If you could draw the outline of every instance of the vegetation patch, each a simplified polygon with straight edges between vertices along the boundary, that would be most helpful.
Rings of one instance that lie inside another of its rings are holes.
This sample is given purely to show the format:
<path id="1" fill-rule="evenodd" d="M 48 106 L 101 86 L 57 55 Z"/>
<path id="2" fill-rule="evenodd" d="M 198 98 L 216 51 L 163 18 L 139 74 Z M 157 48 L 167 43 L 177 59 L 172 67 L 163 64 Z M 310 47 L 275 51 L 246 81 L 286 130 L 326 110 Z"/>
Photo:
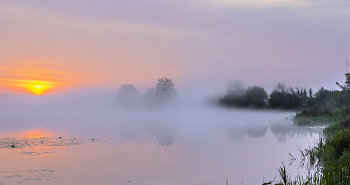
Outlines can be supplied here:
<path id="1" fill-rule="evenodd" d="M 306 169 L 307 173 L 303 176 L 299 175 L 293 180 L 290 179 L 288 174 L 285 169 L 284 165 L 276 170 L 278 170 L 282 179 L 276 184 L 291 185 L 350 185 L 350 73 L 345 73 L 346 79 L 345 84 L 336 83 L 342 90 L 338 92 L 336 91 L 327 91 L 321 88 L 311 100 L 312 96 L 306 101 L 307 107 L 297 113 L 293 118 L 293 123 L 300 125 L 308 125 L 318 123 L 330 123 L 323 131 L 322 136 L 317 146 L 311 147 L 304 150 L 300 150 L 301 160 L 300 166 Z M 273 96 L 280 97 L 283 91 L 277 89 L 283 89 L 281 83 L 275 91 Z M 308 106 L 314 104 L 313 108 Z M 284 99 L 280 99 L 282 102 Z"/>

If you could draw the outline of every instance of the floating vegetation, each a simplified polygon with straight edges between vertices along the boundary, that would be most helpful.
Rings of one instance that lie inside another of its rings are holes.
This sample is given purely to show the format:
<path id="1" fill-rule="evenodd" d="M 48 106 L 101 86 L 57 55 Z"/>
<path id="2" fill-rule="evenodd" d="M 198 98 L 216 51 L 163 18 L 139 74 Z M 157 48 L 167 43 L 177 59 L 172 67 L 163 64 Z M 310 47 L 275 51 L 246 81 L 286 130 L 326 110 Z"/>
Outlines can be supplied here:
<path id="1" fill-rule="evenodd" d="M 14 137 L 10 138 L 0 138 L 0 149 L 3 148 L 11 149 L 22 148 L 31 148 L 39 146 L 66 146 L 81 145 L 85 143 L 94 141 L 95 142 L 106 142 L 106 140 L 102 139 L 83 139 L 79 138 L 69 139 L 62 139 L 60 136 L 57 140 L 57 138 L 31 138 L 17 137 Z"/>

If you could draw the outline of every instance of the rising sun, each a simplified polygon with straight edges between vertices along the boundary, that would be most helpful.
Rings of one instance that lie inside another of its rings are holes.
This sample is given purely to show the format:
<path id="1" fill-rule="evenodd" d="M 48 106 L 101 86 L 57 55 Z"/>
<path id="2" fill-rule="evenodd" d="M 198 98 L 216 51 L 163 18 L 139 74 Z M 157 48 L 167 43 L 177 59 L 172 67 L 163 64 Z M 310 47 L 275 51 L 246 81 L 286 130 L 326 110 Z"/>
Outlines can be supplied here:
<path id="1" fill-rule="evenodd" d="M 35 80 L 15 80 L 19 83 L 16 85 L 24 88 L 28 91 L 36 95 L 40 95 L 49 90 L 55 87 L 56 83 L 51 81 Z"/>

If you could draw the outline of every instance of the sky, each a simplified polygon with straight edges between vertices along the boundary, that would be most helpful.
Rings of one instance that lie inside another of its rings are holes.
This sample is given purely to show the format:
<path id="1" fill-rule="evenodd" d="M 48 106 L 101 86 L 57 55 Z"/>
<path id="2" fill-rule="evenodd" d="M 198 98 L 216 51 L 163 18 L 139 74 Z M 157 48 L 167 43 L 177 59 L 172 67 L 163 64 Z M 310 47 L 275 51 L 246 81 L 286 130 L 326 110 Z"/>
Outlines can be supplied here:
<path id="1" fill-rule="evenodd" d="M 343 81 L 346 65 L 345 60 L 350 57 L 350 2 L 337 0 L 331 1 L 317 0 L 128 0 L 84 0 L 1 0 L 0 8 L 0 94 L 16 93 L 53 94 L 84 88 L 117 89 L 123 84 L 133 84 L 141 93 L 155 84 L 158 78 L 167 77 L 173 79 L 179 92 L 215 93 L 225 91 L 226 84 L 232 80 L 242 80 L 246 86 L 260 85 L 270 92 L 278 82 L 282 81 L 291 86 L 300 86 L 316 88 L 323 86 L 329 89 L 336 89 L 335 81 Z"/>

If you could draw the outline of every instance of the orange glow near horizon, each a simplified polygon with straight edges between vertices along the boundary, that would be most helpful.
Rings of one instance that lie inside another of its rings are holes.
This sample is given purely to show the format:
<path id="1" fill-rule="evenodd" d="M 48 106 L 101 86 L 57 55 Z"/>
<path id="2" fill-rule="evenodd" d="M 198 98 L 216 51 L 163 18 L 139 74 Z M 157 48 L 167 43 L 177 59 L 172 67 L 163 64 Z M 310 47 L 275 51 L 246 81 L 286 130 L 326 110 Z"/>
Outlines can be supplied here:
<path id="1" fill-rule="evenodd" d="M 17 59 L 15 60 L 8 60 L 5 65 L 0 66 L 0 89 L 1 93 L 10 94 L 15 93 L 37 95 L 42 95 L 54 93 L 58 94 L 63 92 L 86 87 L 97 88 L 113 87 L 117 84 L 131 83 L 134 84 L 148 84 L 153 83 L 161 76 L 169 76 L 176 77 L 182 75 L 178 71 L 166 70 L 159 70 L 156 68 L 152 68 L 148 69 L 146 65 L 142 65 L 136 70 L 134 66 L 127 63 L 122 63 L 114 65 L 108 65 L 104 67 L 88 60 L 86 62 L 82 61 L 73 61 L 57 58 L 45 58 L 36 56 L 36 60 Z M 130 60 L 134 60 L 132 57 Z"/>
<path id="2" fill-rule="evenodd" d="M 53 137 L 56 133 L 52 132 L 54 131 L 45 130 L 38 128 L 39 129 L 32 130 L 16 133 L 14 133 L 0 134 L 0 137 L 22 137 L 31 139 L 38 138 L 49 138 Z"/>
<path id="3" fill-rule="evenodd" d="M 50 81 L 36 80 L 15 80 L 16 84 L 17 82 L 16 86 L 21 87 L 32 93 L 36 95 L 40 95 L 49 90 L 53 88 L 57 85 L 57 82 Z"/>
<path id="4" fill-rule="evenodd" d="M 47 131 L 39 130 L 35 130 L 31 131 L 28 131 L 23 133 L 24 137 L 29 138 L 39 138 L 52 137 L 52 134 Z"/>

